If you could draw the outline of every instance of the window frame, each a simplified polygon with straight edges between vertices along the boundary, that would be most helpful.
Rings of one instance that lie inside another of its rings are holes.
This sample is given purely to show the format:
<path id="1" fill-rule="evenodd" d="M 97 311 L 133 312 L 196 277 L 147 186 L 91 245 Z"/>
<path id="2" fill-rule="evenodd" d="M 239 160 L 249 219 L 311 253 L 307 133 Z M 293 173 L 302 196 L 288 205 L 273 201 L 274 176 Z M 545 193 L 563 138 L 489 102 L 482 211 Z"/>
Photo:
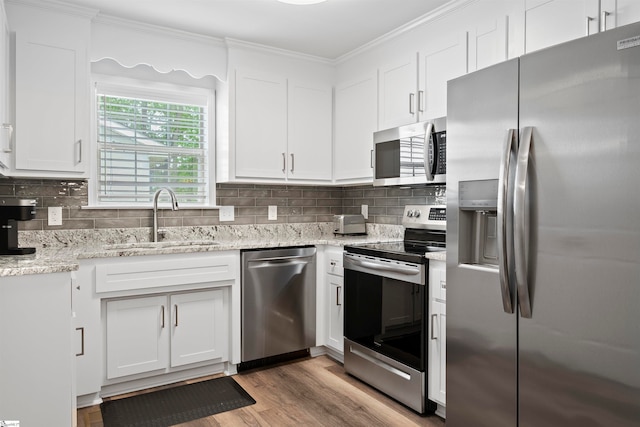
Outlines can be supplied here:
<path id="1" fill-rule="evenodd" d="M 215 140 L 216 134 L 215 110 L 216 106 L 216 90 L 197 86 L 170 83 L 162 81 L 163 76 L 158 73 L 158 79 L 141 79 L 97 73 L 93 73 L 91 79 L 92 92 L 91 97 L 91 157 L 91 171 L 88 188 L 89 192 L 88 199 L 89 204 L 88 208 L 117 209 L 151 209 L 151 203 L 139 202 L 104 202 L 99 200 L 100 182 L 99 176 L 100 172 L 98 132 L 98 115 L 97 106 L 99 86 L 111 87 L 121 96 L 141 97 L 160 101 L 175 102 L 183 102 L 196 98 L 206 99 L 207 109 L 207 132 L 205 158 L 208 163 L 208 178 L 206 195 L 207 199 L 205 203 L 200 204 L 192 203 L 181 203 L 179 207 L 196 209 L 209 208 L 216 208 L 216 196 L 215 192 L 216 184 Z"/>

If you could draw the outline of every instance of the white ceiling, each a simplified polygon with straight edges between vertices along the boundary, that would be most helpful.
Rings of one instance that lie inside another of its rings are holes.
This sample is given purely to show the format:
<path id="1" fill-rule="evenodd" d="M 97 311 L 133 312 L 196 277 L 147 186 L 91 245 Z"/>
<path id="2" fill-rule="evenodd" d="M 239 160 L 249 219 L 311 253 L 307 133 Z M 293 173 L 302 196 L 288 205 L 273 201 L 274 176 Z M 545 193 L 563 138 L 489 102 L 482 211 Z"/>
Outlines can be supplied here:
<path id="1" fill-rule="evenodd" d="M 324 3 L 302 6 L 282 3 L 276 0 L 64 0 L 64 2 L 97 9 L 103 14 L 220 38 L 228 37 L 331 59 L 337 58 L 445 4 L 449 0 L 328 0 Z"/>

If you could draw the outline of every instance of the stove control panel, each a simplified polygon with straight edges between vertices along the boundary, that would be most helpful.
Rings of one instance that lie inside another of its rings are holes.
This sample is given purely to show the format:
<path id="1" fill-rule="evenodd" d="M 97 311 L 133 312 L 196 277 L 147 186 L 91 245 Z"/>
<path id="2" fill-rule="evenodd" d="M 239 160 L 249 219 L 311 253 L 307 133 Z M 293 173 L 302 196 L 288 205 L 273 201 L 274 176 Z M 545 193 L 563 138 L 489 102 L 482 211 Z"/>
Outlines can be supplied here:
<path id="1" fill-rule="evenodd" d="M 438 230 L 446 230 L 446 206 L 442 205 L 406 205 L 402 221 L 402 225 L 407 228 L 414 228 Z"/>

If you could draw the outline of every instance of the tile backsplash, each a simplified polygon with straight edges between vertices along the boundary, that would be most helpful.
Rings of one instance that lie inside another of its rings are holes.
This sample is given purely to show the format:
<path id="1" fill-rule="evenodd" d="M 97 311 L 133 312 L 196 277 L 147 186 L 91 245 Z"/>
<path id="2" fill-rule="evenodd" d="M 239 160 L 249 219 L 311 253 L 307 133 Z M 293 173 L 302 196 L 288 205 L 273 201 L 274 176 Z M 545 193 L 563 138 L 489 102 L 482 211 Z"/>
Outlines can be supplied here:
<path id="1" fill-rule="evenodd" d="M 370 185 L 347 187 L 241 184 L 216 184 L 216 205 L 234 206 L 235 221 L 220 223 L 218 209 L 199 209 L 185 208 L 175 211 L 160 209 L 158 213 L 160 227 L 227 225 L 330 222 L 335 214 L 360 213 L 362 204 L 368 205 L 369 223 L 399 225 L 405 204 L 446 203 L 446 186 L 416 186 L 411 188 L 391 187 L 374 187 Z M 0 196 L 37 199 L 36 220 L 19 222 L 20 230 L 100 229 L 113 228 L 135 228 L 152 226 L 152 209 L 88 209 L 88 186 L 87 181 L 27 179 L 0 179 Z M 62 206 L 63 224 L 59 226 L 47 226 L 47 209 L 51 206 Z M 271 204 L 277 207 L 277 220 L 268 220 L 268 208 Z"/>

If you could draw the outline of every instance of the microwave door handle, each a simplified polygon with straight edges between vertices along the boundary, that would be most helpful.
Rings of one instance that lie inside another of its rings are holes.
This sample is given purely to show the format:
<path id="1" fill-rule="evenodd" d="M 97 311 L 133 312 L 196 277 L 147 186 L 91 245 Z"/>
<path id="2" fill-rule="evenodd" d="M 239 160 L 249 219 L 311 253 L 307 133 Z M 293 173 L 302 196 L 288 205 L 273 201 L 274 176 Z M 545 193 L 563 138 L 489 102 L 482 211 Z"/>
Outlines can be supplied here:
<path id="1" fill-rule="evenodd" d="M 528 265 L 527 267 L 528 254 L 526 236 L 526 202 L 527 174 L 531 151 L 532 137 L 533 127 L 523 127 L 520 140 L 521 142 L 518 151 L 518 160 L 516 168 L 516 174 L 514 190 L 514 240 L 515 272 L 518 295 L 518 300 L 520 308 L 520 313 L 523 318 L 532 318 L 531 302 L 529 293 L 528 276 Z"/>
<path id="2" fill-rule="evenodd" d="M 433 122 L 428 122 L 425 133 L 424 161 L 424 168 L 427 181 L 433 181 L 434 177 L 432 172 L 432 168 L 435 157 L 435 143 L 431 137 L 432 132 L 433 128 Z M 430 160 L 429 155 L 430 147 L 432 153 L 434 153 Z"/>
<path id="3" fill-rule="evenodd" d="M 502 158 L 500 163 L 498 191 L 497 218 L 498 252 L 500 286 L 504 313 L 513 313 L 513 308 L 509 269 L 510 263 L 513 258 L 512 248 L 507 239 L 509 227 L 508 212 L 508 197 L 510 185 L 511 173 L 511 161 L 512 153 L 516 147 L 515 139 L 517 134 L 515 129 L 509 129 L 503 144 Z"/>

